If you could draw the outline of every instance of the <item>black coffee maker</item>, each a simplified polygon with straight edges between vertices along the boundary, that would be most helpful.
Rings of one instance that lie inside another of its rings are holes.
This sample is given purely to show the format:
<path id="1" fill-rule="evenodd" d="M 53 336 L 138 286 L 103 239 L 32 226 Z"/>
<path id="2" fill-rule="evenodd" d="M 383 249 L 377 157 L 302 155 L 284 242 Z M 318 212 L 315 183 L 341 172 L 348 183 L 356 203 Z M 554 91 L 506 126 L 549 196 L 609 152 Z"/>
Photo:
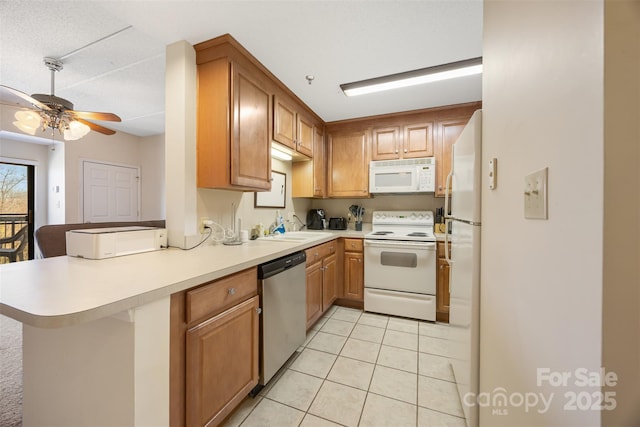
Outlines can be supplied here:
<path id="1" fill-rule="evenodd" d="M 306 222 L 307 229 L 312 230 L 322 230 L 324 227 L 325 213 L 323 209 L 312 209 L 308 211 Z"/>

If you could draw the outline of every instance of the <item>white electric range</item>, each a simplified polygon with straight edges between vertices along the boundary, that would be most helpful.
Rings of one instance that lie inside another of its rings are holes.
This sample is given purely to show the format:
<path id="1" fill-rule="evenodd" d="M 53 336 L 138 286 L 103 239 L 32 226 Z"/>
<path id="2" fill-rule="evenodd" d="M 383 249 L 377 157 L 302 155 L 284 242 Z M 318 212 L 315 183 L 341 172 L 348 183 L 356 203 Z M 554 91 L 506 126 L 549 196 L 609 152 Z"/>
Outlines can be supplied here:
<path id="1" fill-rule="evenodd" d="M 373 213 L 372 231 L 364 236 L 365 256 L 364 307 L 365 311 L 387 314 L 426 320 L 435 321 L 436 309 L 436 240 L 433 230 L 434 222 L 433 211 L 377 211 Z"/>

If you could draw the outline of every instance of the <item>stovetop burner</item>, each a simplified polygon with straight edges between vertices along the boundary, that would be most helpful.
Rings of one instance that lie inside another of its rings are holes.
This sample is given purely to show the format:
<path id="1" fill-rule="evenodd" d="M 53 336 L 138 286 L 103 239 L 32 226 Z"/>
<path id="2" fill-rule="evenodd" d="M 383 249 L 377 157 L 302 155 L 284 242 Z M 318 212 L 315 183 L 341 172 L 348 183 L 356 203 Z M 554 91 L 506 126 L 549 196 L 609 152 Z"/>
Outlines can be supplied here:
<path id="1" fill-rule="evenodd" d="M 370 233 L 372 235 L 378 236 L 381 235 L 389 235 L 394 233 L 391 231 L 379 231 Z"/>
<path id="2" fill-rule="evenodd" d="M 427 233 L 423 232 L 412 232 L 408 234 L 407 235 L 407 236 L 416 237 L 426 237 L 427 235 Z"/>

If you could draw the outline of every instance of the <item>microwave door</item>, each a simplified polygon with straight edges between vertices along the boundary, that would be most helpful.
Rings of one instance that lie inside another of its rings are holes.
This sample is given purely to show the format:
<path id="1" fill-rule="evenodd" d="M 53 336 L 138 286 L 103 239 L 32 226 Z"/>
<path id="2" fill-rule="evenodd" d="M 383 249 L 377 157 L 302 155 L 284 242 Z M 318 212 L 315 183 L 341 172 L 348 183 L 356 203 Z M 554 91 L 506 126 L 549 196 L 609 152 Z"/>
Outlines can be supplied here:
<path id="1" fill-rule="evenodd" d="M 410 171 L 377 171 L 373 173 L 372 182 L 374 185 L 373 192 L 399 192 L 416 191 L 417 188 L 416 175 Z"/>

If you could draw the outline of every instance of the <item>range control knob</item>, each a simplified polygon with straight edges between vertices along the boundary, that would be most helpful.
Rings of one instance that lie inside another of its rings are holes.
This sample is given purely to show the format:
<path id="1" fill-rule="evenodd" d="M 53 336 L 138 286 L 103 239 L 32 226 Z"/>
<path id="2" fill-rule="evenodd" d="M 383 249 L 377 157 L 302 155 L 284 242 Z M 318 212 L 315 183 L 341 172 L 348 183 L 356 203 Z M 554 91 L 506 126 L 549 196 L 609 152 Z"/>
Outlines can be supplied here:
<path id="1" fill-rule="evenodd" d="M 417 214 L 413 213 L 410 215 L 410 219 L 412 220 L 416 220 L 416 215 Z"/>

